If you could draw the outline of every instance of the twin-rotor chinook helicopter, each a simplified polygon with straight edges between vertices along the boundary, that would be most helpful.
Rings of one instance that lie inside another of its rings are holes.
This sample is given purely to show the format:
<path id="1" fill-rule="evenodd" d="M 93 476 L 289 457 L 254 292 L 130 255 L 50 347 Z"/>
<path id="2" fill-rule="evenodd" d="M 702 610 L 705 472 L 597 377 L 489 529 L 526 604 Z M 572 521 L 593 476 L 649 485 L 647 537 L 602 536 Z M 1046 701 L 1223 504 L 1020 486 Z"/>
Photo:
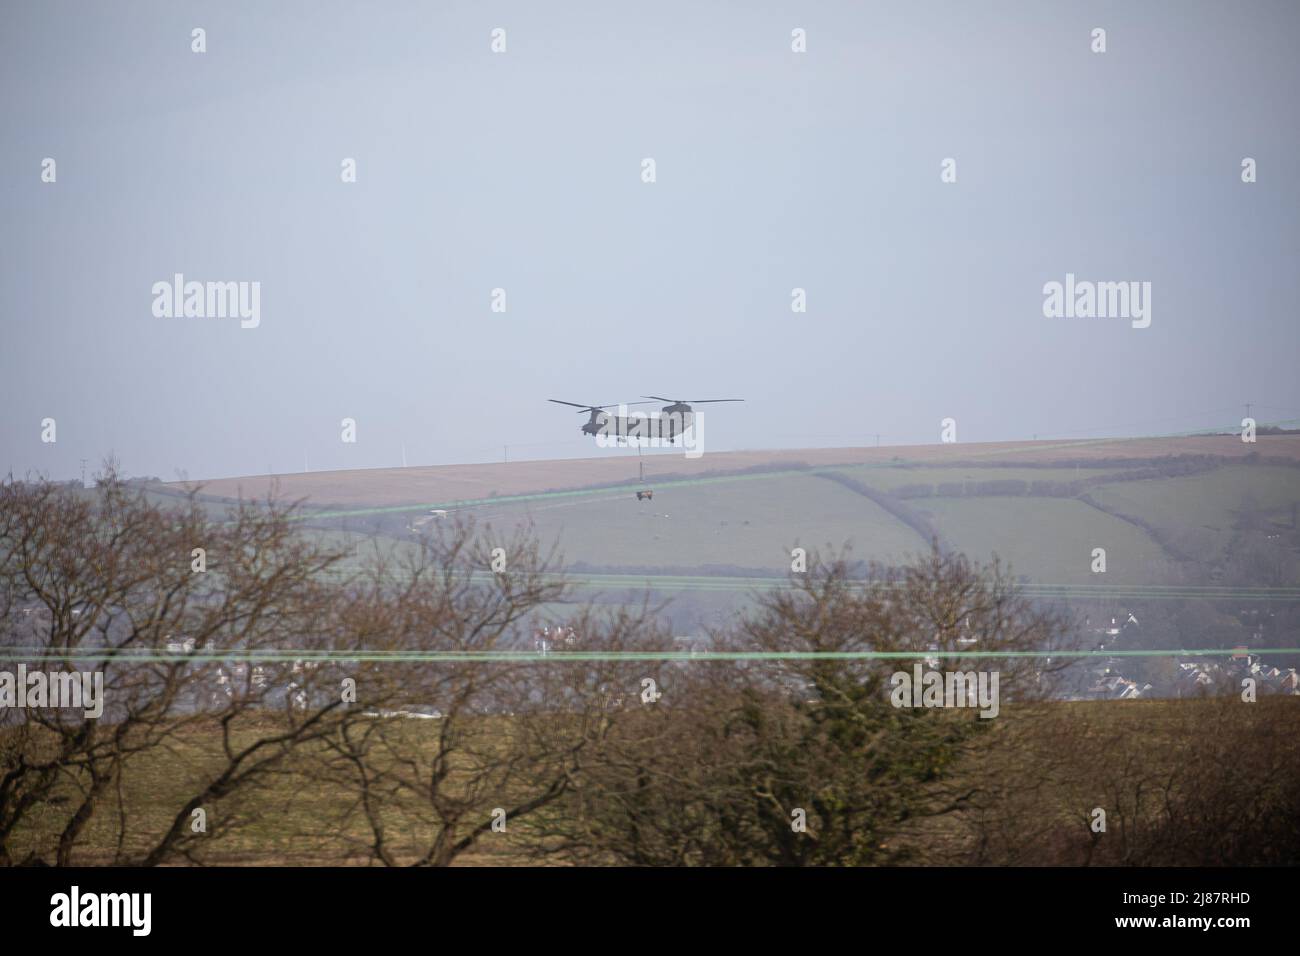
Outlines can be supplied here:
<path id="1" fill-rule="evenodd" d="M 548 401 L 575 407 L 590 414 L 590 419 L 580 428 L 583 434 L 594 436 L 600 434 L 622 436 L 639 434 L 643 437 L 659 437 L 669 440 L 690 428 L 694 419 L 693 404 L 745 401 L 741 399 L 689 400 L 670 399 L 658 396 L 641 396 L 647 399 L 668 403 L 657 417 L 645 416 L 625 416 L 611 415 L 603 409 L 632 407 L 652 403 L 648 401 L 595 406 L 552 399 Z M 662 422 L 658 429 L 646 431 L 643 422 Z"/>
<path id="2" fill-rule="evenodd" d="M 580 429 L 583 434 L 600 437 L 648 439 L 657 444 L 665 442 L 671 444 L 694 426 L 695 417 L 692 405 L 699 404 L 745 401 L 741 399 L 686 400 L 670 399 L 659 396 L 642 396 L 642 398 L 669 403 L 658 413 L 639 413 L 628 416 L 611 415 L 605 409 L 618 408 L 623 409 L 652 403 L 648 401 L 605 405 L 587 405 L 554 399 L 548 401 L 578 408 L 580 413 L 589 413 L 589 419 Z M 643 488 L 637 491 L 637 500 L 652 500 L 653 490 Z M 640 479 L 644 483 L 644 464 L 640 462 Z"/>

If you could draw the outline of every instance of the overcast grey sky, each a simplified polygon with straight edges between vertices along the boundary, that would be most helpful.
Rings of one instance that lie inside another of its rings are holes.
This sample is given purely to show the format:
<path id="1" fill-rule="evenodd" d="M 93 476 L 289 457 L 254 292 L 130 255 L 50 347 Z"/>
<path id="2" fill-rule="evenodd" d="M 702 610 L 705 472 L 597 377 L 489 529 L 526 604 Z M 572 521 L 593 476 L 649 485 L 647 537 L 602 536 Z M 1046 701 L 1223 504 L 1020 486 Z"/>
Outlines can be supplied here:
<path id="1" fill-rule="evenodd" d="M 747 398 L 708 410 L 707 450 L 938 441 L 940 418 L 955 417 L 960 441 L 1162 433 L 1239 421 L 1248 400 L 1261 420 L 1300 417 L 1297 250 L 1300 246 L 1300 3 L 769 2 L 71 3 L 4 1 L 0 30 L 0 468 L 68 477 L 114 451 L 129 474 L 209 476 L 400 464 L 424 464 L 516 458 L 607 454 L 579 435 L 580 416 L 544 400 L 608 403 L 646 395 Z M 1151 327 L 1118 319 L 1044 318 L 1042 287 L 1072 272 L 1081 279 L 1152 283 Z M 236 319 L 156 318 L 151 287 L 178 272 L 188 280 L 260 282 L 260 326 L 245 330 Z M 357 420 L 357 444 L 340 442 L 341 418 Z M 807 313 L 791 312 L 792 288 L 807 289 Z M 357 183 L 340 182 L 343 158 L 356 158 Z M 1257 160 L 1258 182 L 1241 182 L 1242 158 Z M 207 53 L 191 53 L 192 28 L 206 29 Z M 507 290 L 507 313 L 489 310 L 494 287 Z M 957 183 L 939 181 L 946 157 L 957 160 Z M 41 182 L 43 158 L 57 160 L 57 182 Z M 807 30 L 807 53 L 791 51 L 793 29 Z M 44 418 L 57 420 L 57 442 L 41 442 Z M 1106 53 L 1091 52 L 1094 27 L 1106 29 Z M 506 29 L 506 53 L 489 49 L 495 27 Z M 656 160 L 657 182 L 641 182 L 644 157 Z"/>

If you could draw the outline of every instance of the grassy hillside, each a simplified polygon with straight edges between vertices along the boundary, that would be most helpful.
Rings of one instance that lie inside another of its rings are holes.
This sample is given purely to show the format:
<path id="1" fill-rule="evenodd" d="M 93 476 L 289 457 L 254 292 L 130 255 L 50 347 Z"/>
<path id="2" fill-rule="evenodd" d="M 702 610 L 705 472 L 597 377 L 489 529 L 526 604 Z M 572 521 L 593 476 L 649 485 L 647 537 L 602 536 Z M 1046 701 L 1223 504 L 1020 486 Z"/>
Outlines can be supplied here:
<path id="1" fill-rule="evenodd" d="M 1119 514 L 1137 517 L 1163 530 L 1190 550 L 1201 550 L 1205 557 L 1212 560 L 1220 556 L 1231 541 L 1236 527 L 1248 511 L 1257 510 L 1263 518 L 1281 527 L 1289 526 L 1292 505 L 1300 502 L 1300 472 L 1293 468 L 1261 465 L 1227 465 L 1207 474 L 1157 481 L 1130 481 L 1104 485 L 1093 492 L 1093 497 L 1107 509 Z"/>
<path id="2" fill-rule="evenodd" d="M 983 560 L 999 555 L 1032 580 L 1045 582 L 1146 584 L 1173 581 L 1173 563 L 1189 559 L 1182 545 L 1186 530 L 1198 529 L 1213 536 L 1216 551 L 1190 555 L 1210 562 L 1228 546 L 1243 507 L 1256 510 L 1282 536 L 1289 530 L 1291 505 L 1300 501 L 1300 468 L 1261 464 L 1225 464 L 1198 475 L 1130 480 L 1134 467 L 1078 468 L 908 467 L 872 465 L 653 482 L 654 500 L 638 502 L 634 487 L 550 496 L 508 503 L 485 503 L 462 509 L 502 529 L 530 519 L 545 542 L 557 542 L 567 563 L 592 568 L 712 570 L 715 574 L 738 568 L 784 573 L 789 567 L 789 548 L 850 545 L 861 559 L 892 562 L 927 547 L 926 524 L 944 543 Z M 979 495 L 980 482 L 1021 482 L 1027 492 L 1002 495 Z M 1098 546 L 1107 549 L 1107 579 L 1091 573 L 1091 552 Z M 824 478 L 828 475 L 845 477 L 857 490 Z M 1053 495 L 1032 491 L 1052 485 Z M 905 494 L 921 486 L 923 497 Z"/>
<path id="3" fill-rule="evenodd" d="M 1168 573 L 1168 560 L 1160 546 L 1138 527 L 1075 500 L 1048 498 L 928 498 L 920 510 L 932 516 L 936 528 L 950 545 L 970 555 L 985 558 L 995 552 L 1018 572 L 1036 581 L 1085 584 L 1108 583 L 1139 584 L 1159 583 Z M 1099 547 L 1106 550 L 1107 570 L 1104 577 L 1091 571 L 1092 549 Z"/>
<path id="4" fill-rule="evenodd" d="M 823 482 L 810 475 L 795 475 L 726 483 L 660 487 L 652 501 L 637 501 L 633 493 L 482 509 L 483 517 L 496 526 L 509 527 L 522 519 L 532 519 L 542 540 L 557 541 L 566 561 L 593 566 L 681 567 L 744 566 L 779 572 L 789 571 L 792 546 L 821 547 L 850 543 L 858 556 L 892 561 L 926 548 L 926 541 L 873 502 L 842 487 Z"/>
<path id="5" fill-rule="evenodd" d="M 644 486 L 629 480 L 628 464 L 565 462 L 460 467 L 444 482 L 441 468 L 391 472 L 303 476 L 328 493 L 307 523 L 315 533 L 365 556 L 375 548 L 399 557 L 418 536 L 412 529 L 432 506 L 466 514 L 505 533 L 526 520 L 579 577 L 626 571 L 626 576 L 584 586 L 578 596 L 623 603 L 644 575 L 654 574 L 653 597 L 670 600 L 674 626 L 692 634 L 748 605 L 749 575 L 786 576 L 792 546 L 823 549 L 850 545 L 856 558 L 894 564 L 925 549 L 931 536 L 979 561 L 998 556 L 1029 582 L 1075 588 L 1075 594 L 1158 585 L 1295 585 L 1300 543 L 1290 512 L 1300 501 L 1300 467 L 1288 464 L 1300 447 L 1295 435 L 1263 438 L 1256 449 L 1229 438 L 886 449 L 710 455 L 692 462 L 678 456 L 647 458 Z M 1107 572 L 1091 572 L 1093 548 L 1106 548 Z M 653 488 L 653 500 L 637 501 L 637 487 Z M 453 490 L 478 496 L 464 500 L 440 495 Z M 584 476 L 590 486 L 609 479 L 625 484 L 581 488 Z M 489 498 L 484 485 L 509 492 Z"/>
<path id="6" fill-rule="evenodd" d="M 768 468 L 912 465 L 962 466 L 1016 463 L 1032 464 L 1077 463 L 1086 469 L 1102 462 L 1186 455 L 1238 458 L 1254 455 L 1300 461 L 1300 434 L 1262 435 L 1256 445 L 1244 444 L 1233 435 L 1058 441 L 941 444 L 909 446 L 708 452 L 698 459 L 688 459 L 677 453 L 646 453 L 646 476 L 656 481 L 667 477 L 695 477 L 747 469 Z M 210 496 L 263 498 L 274 484 L 289 499 L 307 498 L 319 506 L 361 508 L 457 501 L 631 482 L 637 476 L 637 454 L 630 449 L 596 450 L 597 457 L 581 459 L 425 466 L 222 478 L 205 482 L 204 489 Z"/>
<path id="7" fill-rule="evenodd" d="M 791 547 L 819 548 L 851 546 L 856 557 L 890 563 L 924 549 L 931 535 L 981 561 L 999 555 L 1030 580 L 1051 583 L 1182 583 L 1189 566 L 1219 564 L 1229 550 L 1243 520 L 1253 521 L 1281 547 L 1288 547 L 1292 506 L 1300 503 L 1300 467 L 1194 460 L 1197 475 L 1132 479 L 1138 465 L 1015 467 L 870 464 L 651 480 L 655 498 L 638 502 L 635 486 L 534 494 L 506 500 L 482 500 L 451 507 L 503 531 L 530 520 L 545 545 L 556 544 L 566 564 L 587 571 L 609 569 L 721 574 L 749 571 L 783 575 L 789 568 Z M 366 540 L 379 533 L 384 551 L 400 554 L 424 508 L 332 509 L 310 523 L 329 539 L 368 552 Z M 1090 555 L 1096 546 L 1107 549 L 1107 578 L 1092 575 Z M 1001 483 L 1003 494 L 985 493 L 990 483 Z"/>

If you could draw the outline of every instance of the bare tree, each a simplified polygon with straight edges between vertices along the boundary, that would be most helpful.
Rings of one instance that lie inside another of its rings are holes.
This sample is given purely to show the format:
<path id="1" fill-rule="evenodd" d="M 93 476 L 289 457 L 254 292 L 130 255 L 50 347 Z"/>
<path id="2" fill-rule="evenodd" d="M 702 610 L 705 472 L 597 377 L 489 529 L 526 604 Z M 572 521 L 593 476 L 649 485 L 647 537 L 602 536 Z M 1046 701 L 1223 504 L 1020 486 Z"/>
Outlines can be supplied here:
<path id="1" fill-rule="evenodd" d="M 964 766 L 961 772 L 981 775 L 987 785 L 980 813 L 964 816 L 962 839 L 953 848 L 953 862 L 988 864 L 1173 866 L 1284 865 L 1300 860 L 1300 741 L 1294 732 L 1297 700 L 1273 696 L 1249 704 L 1230 691 L 1199 699 L 1053 704 L 1019 717 L 1012 747 L 1002 746 L 979 765 Z"/>
<path id="2" fill-rule="evenodd" d="M 713 637 L 714 647 L 752 659 L 696 664 L 665 681 L 663 705 L 621 722 L 607 738 L 563 832 L 573 858 L 647 864 L 854 864 L 902 861 L 916 856 L 916 844 L 897 839 L 916 821 L 962 810 L 977 795 L 950 771 L 990 726 L 971 712 L 897 707 L 891 701 L 892 675 L 927 657 L 940 666 L 963 666 L 956 653 L 973 649 L 992 655 L 965 669 L 1001 671 L 1004 700 L 1035 700 L 1058 663 L 1044 666 L 1007 652 L 1061 648 L 1068 631 L 1062 619 L 1023 600 L 1001 566 L 982 567 L 938 549 L 898 573 L 875 567 L 864 580 L 845 555 L 823 562 L 814 557 L 806 574 L 792 575 L 792 588 L 761 598 L 758 612 Z"/>
<path id="3" fill-rule="evenodd" d="M 496 850 L 531 856 L 546 852 L 545 842 L 529 832 L 529 824 L 579 783 L 588 752 L 605 737 L 618 714 L 619 699 L 633 695 L 635 669 L 617 660 L 619 652 L 650 645 L 652 630 L 646 612 L 599 615 L 589 607 L 568 622 L 577 646 L 549 646 L 541 654 L 530 639 L 539 607 L 564 595 L 549 556 L 541 555 L 530 529 L 519 529 L 506 541 L 461 520 L 424 538 L 399 569 L 379 567 L 352 612 L 367 626 L 367 645 L 395 659 L 367 670 L 366 700 L 373 694 L 388 710 L 352 710 L 340 720 L 306 772 L 315 782 L 349 794 L 347 809 L 326 828 L 345 836 L 352 858 L 388 865 L 446 865 L 494 838 Z"/>
<path id="4" fill-rule="evenodd" d="M 124 484 L 110 468 L 92 497 L 44 482 L 0 486 L 0 649 L 8 666 L 66 675 L 98 673 L 103 682 L 103 714 L 88 716 L 84 708 L 12 707 L 0 711 L 0 864 L 98 862 L 149 865 L 185 858 L 199 861 L 217 836 L 248 824 L 249 804 L 235 799 L 269 780 L 293 748 L 322 735 L 343 710 L 335 663 L 327 660 L 308 675 L 294 658 L 355 647 L 356 634 L 339 627 L 340 590 L 321 581 L 341 555 L 301 538 L 286 506 L 273 501 L 242 504 L 221 517 L 210 516 L 192 494 L 180 507 L 158 505 L 142 489 Z M 161 755 L 171 755 L 165 790 L 147 782 Z M 212 742 L 198 753 L 191 744 L 197 738 Z"/>

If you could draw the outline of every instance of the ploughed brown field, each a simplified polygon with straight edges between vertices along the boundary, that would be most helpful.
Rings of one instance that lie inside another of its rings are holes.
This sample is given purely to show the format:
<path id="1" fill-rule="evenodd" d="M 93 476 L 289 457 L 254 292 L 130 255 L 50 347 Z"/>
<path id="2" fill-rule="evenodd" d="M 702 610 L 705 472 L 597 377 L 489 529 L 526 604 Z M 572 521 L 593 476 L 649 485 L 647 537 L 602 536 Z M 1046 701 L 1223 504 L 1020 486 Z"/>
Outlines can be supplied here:
<path id="1" fill-rule="evenodd" d="M 625 482 L 636 476 L 635 454 L 629 450 L 599 458 L 312 472 L 216 479 L 202 483 L 204 494 L 228 498 L 262 498 L 277 481 L 281 497 L 304 498 L 316 506 L 363 504 L 371 506 L 413 505 L 572 489 Z M 1234 435 L 1183 437 L 940 444 L 876 447 L 740 451 L 708 453 L 696 459 L 658 454 L 645 458 L 647 478 L 688 477 L 760 467 L 887 464 L 896 460 L 914 464 L 1090 462 L 1105 459 L 1147 459 L 1167 456 L 1208 455 L 1232 458 L 1251 455 L 1300 460 L 1300 434 L 1260 435 L 1253 445 Z M 185 483 L 169 483 L 179 489 Z"/>

